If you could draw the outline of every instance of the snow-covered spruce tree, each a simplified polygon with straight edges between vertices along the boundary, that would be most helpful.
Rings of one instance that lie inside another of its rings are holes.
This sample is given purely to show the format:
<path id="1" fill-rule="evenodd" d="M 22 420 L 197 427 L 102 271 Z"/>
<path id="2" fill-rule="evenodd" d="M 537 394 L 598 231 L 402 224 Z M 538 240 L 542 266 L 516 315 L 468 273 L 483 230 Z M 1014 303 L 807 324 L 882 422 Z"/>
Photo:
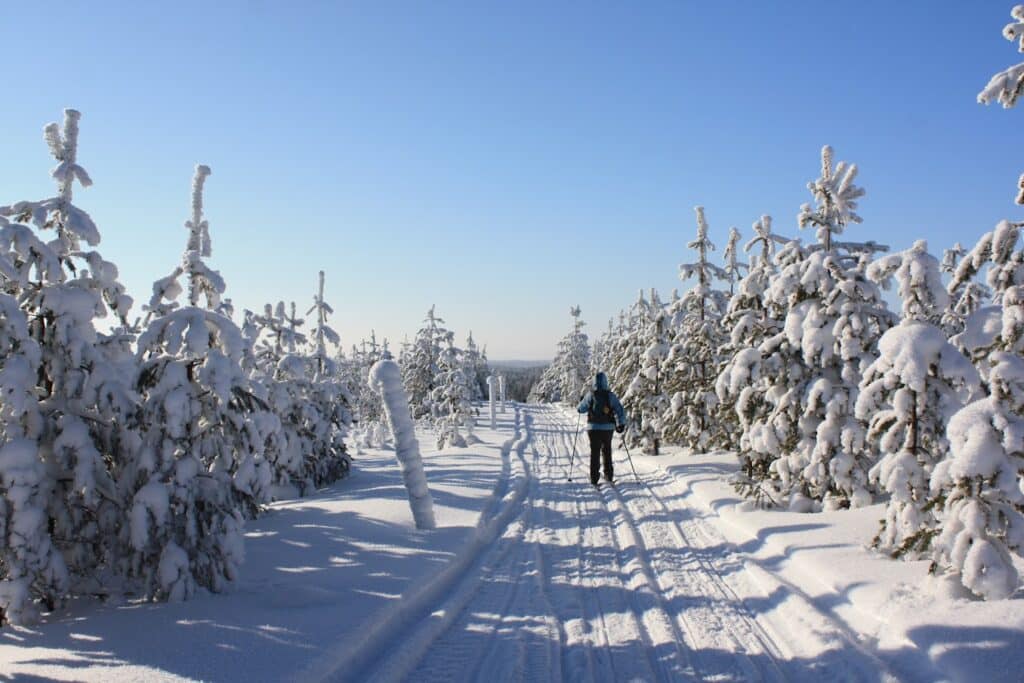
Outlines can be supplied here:
<path id="1" fill-rule="evenodd" d="M 131 552 L 130 574 L 139 580 L 141 592 L 148 597 L 175 601 L 189 598 L 199 586 L 218 591 L 235 578 L 244 555 L 242 530 L 245 516 L 252 516 L 268 498 L 271 472 L 263 453 L 265 444 L 280 427 L 280 422 L 253 393 L 251 382 L 241 366 L 246 344 L 237 325 L 217 311 L 224 281 L 202 262 L 203 253 L 209 253 L 208 228 L 202 214 L 203 184 L 210 170 L 198 165 L 193 183 L 191 219 L 185 224 L 190 234 L 182 269 L 188 278 L 189 304 L 154 316 L 138 341 L 139 366 L 135 384 L 142 398 L 141 424 L 144 438 L 134 471 L 125 473 L 130 492 L 130 521 L 124 539 Z M 205 307 L 199 307 L 200 293 L 206 297 Z M 181 291 L 181 287 L 166 288 L 162 291 Z"/>
<path id="2" fill-rule="evenodd" d="M 789 242 L 772 232 L 770 216 L 764 215 L 752 227 L 755 235 L 745 246 L 745 252 L 760 251 L 751 255 L 751 265 L 747 275 L 738 284 L 736 292 L 731 298 L 722 325 L 729 337 L 722 356 L 727 359 L 716 381 L 715 389 L 720 403 L 720 416 L 727 447 L 736 450 L 741 464 L 741 472 L 735 483 L 738 492 L 766 503 L 771 494 L 763 488 L 761 482 L 771 478 L 769 466 L 778 456 L 777 443 L 768 448 L 759 448 L 755 438 L 764 428 L 773 407 L 765 392 L 772 378 L 761 374 L 762 358 L 759 348 L 765 341 L 776 337 L 782 329 L 781 311 L 777 305 L 770 309 L 765 295 L 777 271 L 775 260 L 776 245 Z M 775 365 L 784 369 L 785 363 L 775 363 L 775 352 L 769 352 L 766 356 Z M 792 253 L 800 254 L 797 242 Z"/>
<path id="3" fill-rule="evenodd" d="M 640 408 L 643 397 L 639 390 L 630 393 L 629 389 L 636 378 L 641 374 L 644 364 L 644 356 L 647 346 L 645 336 L 654 317 L 654 309 L 655 291 L 651 291 L 651 301 L 645 298 L 644 290 L 640 290 L 636 300 L 620 319 L 619 330 L 607 353 L 609 365 L 594 365 L 593 372 L 603 371 L 608 375 L 610 386 L 619 392 L 626 413 L 632 424 L 626 436 L 630 444 L 639 444 L 641 439 L 639 425 L 634 422 L 640 415 Z"/>
<path id="4" fill-rule="evenodd" d="M 1024 90 L 1024 63 L 1019 63 L 993 76 L 983 90 L 978 94 L 977 99 L 979 103 L 987 105 L 996 100 L 1005 108 L 1011 108 L 1015 106 Z M 1018 51 L 1024 52 L 1024 5 L 1015 5 L 1010 13 L 1014 21 L 1004 26 L 1002 34 L 1008 41 L 1016 41 L 1018 45 Z M 1018 181 L 1019 192 L 1015 201 L 1019 204 L 1024 204 L 1024 174 Z"/>
<path id="5" fill-rule="evenodd" d="M 981 307 L 964 317 L 962 331 L 951 339 L 952 343 L 964 352 L 975 364 L 986 386 L 988 382 L 989 358 L 994 351 L 1003 350 L 1019 354 L 1024 353 L 1024 285 L 1024 254 L 1018 246 L 1023 223 L 1004 220 L 998 223 L 994 230 L 984 234 L 973 248 L 960 262 L 948 288 L 951 292 L 968 286 L 987 268 L 985 277 L 991 296 L 992 305 Z"/>
<path id="6" fill-rule="evenodd" d="M 0 598 L 0 620 L 31 621 L 40 603 L 53 610 L 71 592 L 100 592 L 96 577 L 111 570 L 118 552 L 114 540 L 123 521 L 121 493 L 115 483 L 122 467 L 133 459 L 136 438 L 130 427 L 137 406 L 121 356 L 120 331 L 115 338 L 96 331 L 94 320 L 113 312 L 123 329 L 132 302 L 117 279 L 117 268 L 84 245 L 95 246 L 101 241 L 99 231 L 87 213 L 73 204 L 73 184 L 91 185 L 90 177 L 77 161 L 79 111 L 67 109 L 62 129 L 56 122 L 45 127 L 44 137 L 57 163 L 51 174 L 57 184 L 57 196 L 39 201 L 25 201 L 0 208 L 2 238 L 0 242 L 0 290 L 16 299 L 28 328 L 17 331 L 21 318 L 12 310 L 4 312 L 9 336 L 25 332 L 35 345 L 34 351 L 25 339 L 4 363 L 6 382 L 14 381 L 14 374 L 33 369 L 33 375 L 21 374 L 38 405 L 38 412 L 17 391 L 4 398 L 4 430 L 9 440 L 4 448 L 6 466 L 1 475 L 11 525 L 0 536 L 16 553 L 0 563 L 0 580 L 6 597 Z M 44 243 L 41 234 L 52 229 L 56 237 Z M 53 547 L 61 553 L 63 563 L 54 556 Z M 45 517 L 35 516 L 45 504 Z"/>
<path id="7" fill-rule="evenodd" d="M 558 343 L 557 355 L 531 390 L 529 400 L 533 402 L 557 402 L 572 403 L 579 400 L 589 384 L 591 368 L 591 353 L 587 335 L 581 331 L 585 323 L 580 319 L 581 309 L 577 305 L 569 310 L 573 320 L 573 330 Z"/>
<path id="8" fill-rule="evenodd" d="M 405 389 L 409 396 L 410 408 L 415 419 L 436 416 L 432 400 L 433 391 L 437 386 L 437 379 L 439 372 L 438 362 L 448 330 L 443 327 L 444 320 L 435 315 L 435 307 L 431 306 L 424 321 L 427 324 L 418 331 L 412 344 L 402 360 L 402 375 Z"/>
<path id="9" fill-rule="evenodd" d="M 877 259 L 868 269 L 869 278 L 886 287 L 895 276 L 903 303 L 901 324 L 887 330 L 879 342 L 880 355 L 865 371 L 856 405 L 856 417 L 867 425 L 867 442 L 881 458 L 869 471 L 870 480 L 890 495 L 885 514 L 873 545 L 896 556 L 919 557 L 927 548 L 936 531 L 936 520 L 928 484 L 935 465 L 947 454 L 946 424 L 979 387 L 978 375 L 968 359 L 948 342 L 945 332 L 935 324 L 948 304 L 938 261 L 928 253 L 923 239 L 907 251 Z"/>
<path id="10" fill-rule="evenodd" d="M 717 416 L 717 398 L 713 389 L 721 361 L 720 352 L 726 341 L 721 326 L 721 318 L 725 310 L 727 297 L 724 292 L 714 288 L 714 279 L 726 279 L 725 270 L 709 261 L 709 252 L 715 249 L 709 238 L 703 207 L 695 208 L 697 220 L 697 237 L 687 245 L 698 252 L 697 262 L 680 265 L 680 280 L 696 279 L 695 284 L 679 301 L 674 311 L 678 324 L 670 351 L 665 363 L 665 391 L 671 395 L 671 403 L 663 418 L 663 433 L 666 441 L 678 444 L 693 451 L 701 451 L 724 444 L 720 422 Z"/>
<path id="11" fill-rule="evenodd" d="M 645 297 L 644 292 L 640 290 L 637 298 L 627 311 L 620 310 L 617 323 L 614 319 L 609 321 L 608 332 L 602 336 L 600 347 L 595 343 L 595 351 L 592 357 L 592 373 L 605 372 L 608 376 L 610 387 L 620 395 L 627 417 L 627 430 L 623 436 L 628 445 L 642 447 L 642 437 L 640 408 L 642 396 L 639 392 L 629 393 L 629 387 L 642 371 L 646 346 L 643 337 L 653 317 L 654 309 Z M 652 287 L 651 300 L 658 298 Z"/>
<path id="12" fill-rule="evenodd" d="M 658 300 L 656 293 L 652 290 L 651 303 L 653 318 L 648 324 L 641 337 L 644 347 L 642 355 L 642 367 L 633 379 L 623 397 L 623 405 L 628 401 L 631 406 L 630 413 L 639 420 L 632 429 L 641 441 L 644 451 L 653 455 L 658 455 L 662 439 L 662 421 L 671 401 L 665 390 L 665 366 L 671 343 L 671 332 L 668 326 L 669 317 L 667 312 Z"/>
<path id="13" fill-rule="evenodd" d="M 310 337 L 311 351 L 306 367 L 308 377 L 302 414 L 301 430 L 308 444 L 303 460 L 303 479 L 319 488 L 327 485 L 347 475 L 351 467 L 351 458 L 344 443 L 351 423 L 354 400 L 348 387 L 340 381 L 336 364 L 327 352 L 327 343 L 338 345 L 341 338 L 327 322 L 334 309 L 324 300 L 324 272 L 320 271 L 318 277 L 318 290 L 312 307 L 307 311 L 307 315 L 315 315 L 316 322 Z"/>
<path id="14" fill-rule="evenodd" d="M 441 449 L 447 446 L 462 447 L 468 446 L 466 441 L 459 429 L 468 426 L 472 434 L 472 419 L 471 391 L 464 369 L 464 363 L 461 352 L 454 344 L 454 333 L 448 332 L 445 341 L 445 346 L 439 357 L 439 367 L 438 386 L 433 393 L 432 400 L 439 412 L 437 447 Z"/>
<path id="15" fill-rule="evenodd" d="M 871 499 L 867 478 L 872 459 L 865 444 L 863 424 L 854 418 L 854 408 L 863 371 L 877 356 L 877 341 L 893 321 L 877 286 L 864 275 L 871 254 L 887 249 L 874 243 L 843 243 L 836 239 L 850 223 L 862 222 L 854 210 L 864 191 L 855 185 L 856 166 L 840 162 L 833 167 L 831 147 L 823 149 L 821 177 L 808 184 L 816 205 L 804 204 L 798 218 L 801 227 L 816 229 L 817 243 L 806 250 L 805 257 L 787 265 L 769 288 L 767 302 L 786 311 L 783 334 L 792 351 L 798 349 L 800 366 L 789 369 L 770 421 L 775 423 L 777 436 L 797 426 L 779 457 L 772 465 L 786 493 L 797 495 L 794 505 L 807 498 L 823 502 L 826 508 L 866 505 Z"/>
<path id="16" fill-rule="evenodd" d="M 387 349 L 387 340 L 381 345 L 377 343 L 375 331 L 371 330 L 370 341 L 363 340 L 358 348 L 353 344 L 351 355 L 342 365 L 343 385 L 349 388 L 355 405 L 355 416 L 358 426 L 355 437 L 357 445 L 368 447 L 381 448 L 387 447 L 390 436 L 384 417 L 381 397 L 378 391 L 371 387 L 368 380 L 370 369 L 377 361 L 385 357 L 390 358 L 390 354 Z"/>
<path id="17" fill-rule="evenodd" d="M 563 400 L 574 402 L 578 401 L 589 385 L 590 379 L 591 352 L 588 337 L 582 330 L 586 323 L 581 320 L 581 308 L 577 306 L 569 310 L 573 320 L 573 333 L 560 344 L 560 352 L 563 359 L 562 365 L 563 369 L 562 390 Z"/>
<path id="18" fill-rule="evenodd" d="M 736 247 L 741 237 L 740 232 L 734 227 L 730 228 L 728 243 L 723 253 L 725 264 L 724 269 L 725 275 L 725 279 L 729 284 L 729 296 L 732 297 L 735 293 L 735 285 L 741 279 L 743 269 L 749 270 L 748 264 L 739 261 Z"/>
<path id="19" fill-rule="evenodd" d="M 470 389 L 471 400 L 476 401 L 483 400 L 485 395 L 484 388 L 489 371 L 485 352 L 481 352 L 470 331 L 467 338 L 465 348 L 462 355 L 464 365 L 463 369 Z"/>
<path id="20" fill-rule="evenodd" d="M 594 340 L 592 347 L 591 362 L 591 373 L 596 375 L 600 368 L 604 368 L 611 381 L 612 354 L 612 350 L 616 340 L 616 333 L 614 319 L 609 319 L 607 330 Z M 613 382 L 612 386 L 616 386 Z"/>
<path id="21" fill-rule="evenodd" d="M 0 444 L 0 623 L 27 624 L 38 618 L 38 602 L 51 609 L 67 593 L 69 580 L 65 562 L 52 541 L 48 528 L 47 515 L 53 488 L 39 454 L 39 438 L 43 430 L 42 415 L 35 389 L 41 358 L 39 347 L 29 334 L 27 318 L 19 308 L 17 300 L 6 294 L 0 294 Z M 19 281 L 17 257 L 9 252 L 11 233 L 18 231 L 0 217 L 0 272 Z"/>
<path id="22" fill-rule="evenodd" d="M 309 403 L 310 389 L 308 359 L 297 351 L 307 343 L 307 337 L 299 329 L 305 322 L 296 316 L 294 301 L 290 306 L 290 315 L 283 301 L 274 306 L 265 305 L 263 314 L 259 315 L 246 311 L 242 331 L 247 347 L 253 348 L 253 361 L 248 373 L 254 393 L 280 421 L 282 427 L 269 435 L 265 456 L 272 470 L 272 498 L 294 497 L 316 484 L 307 476 L 305 461 L 311 449 L 305 430 L 306 413 L 312 409 Z"/>
<path id="23" fill-rule="evenodd" d="M 1024 542 L 1024 492 L 1020 483 L 1024 477 L 1024 360 L 1019 355 L 998 351 L 992 354 L 990 376 L 991 395 L 968 404 L 951 418 L 947 432 L 950 443 L 949 455 L 937 464 L 931 478 L 931 490 L 939 507 L 940 532 L 932 541 L 934 562 L 931 570 L 949 569 L 956 573 L 965 587 L 975 594 L 987 599 L 1007 598 L 1020 587 L 1020 579 L 1011 556 L 1020 555 Z"/>

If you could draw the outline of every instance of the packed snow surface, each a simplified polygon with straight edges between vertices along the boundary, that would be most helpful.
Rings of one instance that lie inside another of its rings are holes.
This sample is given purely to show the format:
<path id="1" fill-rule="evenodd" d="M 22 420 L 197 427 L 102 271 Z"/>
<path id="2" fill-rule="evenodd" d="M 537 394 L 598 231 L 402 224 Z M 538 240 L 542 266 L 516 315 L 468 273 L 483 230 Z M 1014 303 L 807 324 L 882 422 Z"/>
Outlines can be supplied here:
<path id="1" fill-rule="evenodd" d="M 632 456 L 639 473 L 598 489 L 568 478 L 576 417 L 550 407 L 515 405 L 492 430 L 477 426 L 481 442 L 470 448 L 422 452 L 438 527 L 418 532 L 412 522 L 400 466 L 390 450 L 358 455 L 353 475 L 311 498 L 281 503 L 247 528 L 246 564 L 233 591 L 173 604 L 105 604 L 87 600 L 33 627 L 0 630 L 0 676 L 105 681 L 198 679 L 220 681 L 304 680 L 457 681 L 462 680 L 1013 681 L 1024 671 L 1024 611 L 1019 598 L 982 602 L 967 599 L 948 582 L 928 577 L 926 562 L 893 562 L 865 548 L 883 514 L 882 505 L 813 514 L 757 510 L 739 499 L 727 482 L 737 465 L 732 454 Z M 630 472 L 623 450 L 615 450 L 619 472 Z M 586 461 L 577 453 L 576 474 Z M 158 512 L 163 500 L 147 501 Z"/>

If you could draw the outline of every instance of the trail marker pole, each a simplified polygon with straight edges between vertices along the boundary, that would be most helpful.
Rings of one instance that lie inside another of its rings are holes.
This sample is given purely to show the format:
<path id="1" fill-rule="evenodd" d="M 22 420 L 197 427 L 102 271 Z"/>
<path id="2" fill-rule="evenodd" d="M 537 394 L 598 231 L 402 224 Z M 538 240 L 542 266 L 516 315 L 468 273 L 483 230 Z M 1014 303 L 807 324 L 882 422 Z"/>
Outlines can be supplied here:
<path id="1" fill-rule="evenodd" d="M 492 375 L 487 378 L 487 382 L 489 393 L 489 406 L 491 429 L 496 429 L 496 413 L 495 398 L 496 390 L 495 383 L 496 385 L 495 377 Z"/>

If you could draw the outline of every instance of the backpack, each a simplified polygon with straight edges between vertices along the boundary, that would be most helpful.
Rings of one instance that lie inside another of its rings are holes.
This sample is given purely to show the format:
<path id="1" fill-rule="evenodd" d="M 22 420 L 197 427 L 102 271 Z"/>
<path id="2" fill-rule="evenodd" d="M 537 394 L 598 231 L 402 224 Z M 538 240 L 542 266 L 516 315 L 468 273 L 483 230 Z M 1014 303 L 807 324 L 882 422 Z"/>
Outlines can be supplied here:
<path id="1" fill-rule="evenodd" d="M 592 393 L 592 397 L 588 414 L 588 422 L 592 424 L 615 424 L 615 418 L 610 399 L 610 390 L 595 389 Z"/>

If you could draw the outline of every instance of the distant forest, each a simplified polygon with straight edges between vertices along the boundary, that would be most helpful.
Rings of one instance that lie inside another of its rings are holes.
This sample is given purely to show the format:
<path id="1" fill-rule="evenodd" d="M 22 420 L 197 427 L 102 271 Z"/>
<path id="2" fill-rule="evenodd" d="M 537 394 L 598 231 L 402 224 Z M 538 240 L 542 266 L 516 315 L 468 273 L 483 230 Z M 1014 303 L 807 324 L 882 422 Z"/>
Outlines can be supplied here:
<path id="1" fill-rule="evenodd" d="M 539 362 L 535 365 L 526 365 L 521 363 L 505 364 L 499 362 L 489 364 L 493 373 L 503 375 L 506 379 L 506 398 L 513 401 L 526 402 L 531 389 L 550 363 Z"/>

